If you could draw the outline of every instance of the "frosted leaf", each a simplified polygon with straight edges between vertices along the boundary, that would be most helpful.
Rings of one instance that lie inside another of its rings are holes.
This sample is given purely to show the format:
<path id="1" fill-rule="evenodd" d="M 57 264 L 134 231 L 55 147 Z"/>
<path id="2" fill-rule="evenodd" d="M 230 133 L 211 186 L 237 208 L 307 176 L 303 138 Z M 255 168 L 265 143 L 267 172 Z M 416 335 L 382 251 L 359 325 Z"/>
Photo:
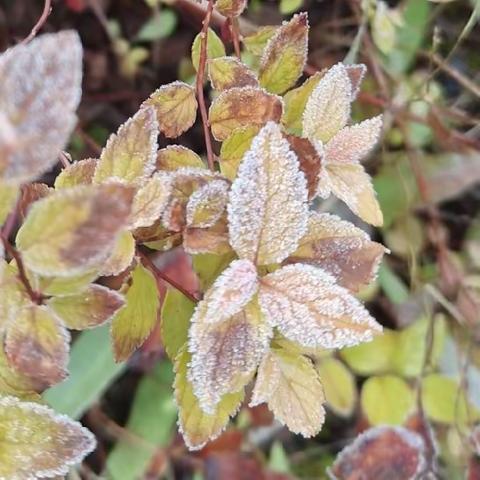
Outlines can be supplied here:
<path id="1" fill-rule="evenodd" d="M 77 33 L 73 31 L 66 31 L 55 34 L 46 34 L 36 38 L 26 45 L 20 44 L 8 50 L 0 56 L 0 77 L 2 81 L 0 87 L 0 177 L 21 182 L 31 181 L 52 167 L 57 161 L 58 155 L 65 146 L 77 120 L 75 112 L 80 100 L 82 75 L 82 45 Z"/>
<path id="2" fill-rule="evenodd" d="M 178 168 L 186 167 L 205 168 L 205 165 L 200 156 L 191 150 L 180 145 L 169 145 L 166 147 L 161 149 L 157 152 L 156 169 L 160 171 L 174 171 L 180 169 Z"/>
<path id="3" fill-rule="evenodd" d="M 89 158 L 73 163 L 61 171 L 59 175 L 56 177 L 54 186 L 56 190 L 64 188 L 69 188 L 80 185 L 86 185 L 91 184 L 94 174 L 96 168 L 97 160 L 92 158 Z"/>
<path id="4" fill-rule="evenodd" d="M 95 171 L 94 182 L 101 183 L 115 177 L 119 178 L 130 184 L 141 185 L 145 179 L 149 177 L 155 169 L 157 146 L 157 140 L 159 129 L 155 111 L 152 107 L 146 107 L 141 109 L 131 118 L 121 126 L 116 134 L 112 134 L 102 152 Z"/>
<path id="5" fill-rule="evenodd" d="M 327 142 L 339 131 L 344 128 L 348 121 L 350 116 L 351 95 L 352 87 L 349 77 L 344 65 L 340 63 L 331 68 L 319 82 L 308 99 L 303 116 L 303 136 L 313 140 L 318 140 L 322 142 Z"/>
<path id="6" fill-rule="evenodd" d="M 186 219 L 188 227 L 204 228 L 211 227 L 218 221 L 225 210 L 228 198 L 228 183 L 218 180 L 209 183 L 195 191 L 189 198 L 186 209 Z"/>
<path id="7" fill-rule="evenodd" d="M 183 247 L 186 252 L 192 254 L 210 253 L 218 255 L 224 254 L 232 251 L 229 243 L 228 228 L 226 214 L 223 214 L 221 218 L 212 226 L 207 228 L 196 228 L 188 227 L 183 230 Z"/>
<path id="8" fill-rule="evenodd" d="M 0 453 L 0 478 L 12 480 L 32 480 L 40 478 L 49 478 L 67 475 L 70 467 L 81 462 L 85 456 L 94 450 L 96 443 L 94 436 L 79 423 L 70 419 L 66 416 L 58 414 L 46 406 L 38 403 L 24 402 L 12 397 L 2 397 L 0 401 L 0 442 L 2 446 Z"/>
<path id="9" fill-rule="evenodd" d="M 324 422 L 325 412 L 323 405 L 325 400 L 323 389 L 316 371 L 311 361 L 305 357 L 289 351 L 273 349 L 263 359 L 259 368 L 250 406 L 254 406 L 266 402 L 269 408 L 274 414 L 276 419 L 287 426 L 293 432 L 308 437 L 316 435 L 320 430 Z"/>
<path id="10" fill-rule="evenodd" d="M 117 238 L 115 245 L 111 249 L 109 257 L 102 263 L 98 272 L 100 276 L 115 276 L 125 271 L 131 264 L 135 255 L 136 243 L 132 233 L 128 230 L 124 230 Z"/>
<path id="11" fill-rule="evenodd" d="M 260 279 L 259 302 L 263 313 L 270 324 L 278 329 L 288 339 L 308 347 L 341 348 L 372 340 L 374 336 L 382 331 L 382 327 L 373 319 L 363 305 L 344 288 L 337 285 L 333 276 L 318 268 L 308 265 L 297 264 L 284 267 Z"/>
<path id="12" fill-rule="evenodd" d="M 367 71 L 367 67 L 363 64 L 354 64 L 352 65 L 345 65 L 345 67 L 351 83 L 351 98 L 352 102 L 355 100 L 359 93 L 361 84 L 364 78 Z"/>
<path id="13" fill-rule="evenodd" d="M 362 286 L 371 282 L 375 277 L 381 260 L 386 250 L 381 244 L 371 241 L 366 233 L 349 222 L 345 221 L 334 215 L 310 212 L 307 234 L 300 241 L 297 250 L 287 259 L 288 263 L 298 262 L 312 264 L 321 268 L 334 275 L 339 284 L 351 290 L 357 290 Z"/>
<path id="14" fill-rule="evenodd" d="M 208 413 L 213 413 L 218 403 L 225 394 L 241 390 L 249 382 L 268 347 L 272 334 L 272 329 L 264 320 L 256 302 L 251 302 L 243 310 L 226 320 L 214 324 L 196 321 L 194 317 L 189 335 L 189 350 L 192 356 L 189 371 L 189 377 L 201 408 Z"/>
<path id="15" fill-rule="evenodd" d="M 362 165 L 358 164 L 337 164 L 327 164 L 325 170 L 321 172 L 319 187 L 321 189 L 327 185 L 333 194 L 338 198 L 347 204 L 350 209 L 364 221 L 375 226 L 381 226 L 383 223 L 383 216 L 370 177 L 365 171 Z"/>
<path id="16" fill-rule="evenodd" d="M 382 115 L 366 120 L 358 124 L 343 129 L 332 138 L 327 144 L 325 148 L 326 163 L 348 163 L 359 162 L 370 152 L 377 142 L 382 128 Z"/>
<path id="17" fill-rule="evenodd" d="M 245 87 L 247 86 L 258 87 L 258 81 L 253 71 L 251 70 L 237 58 L 228 56 L 225 56 L 212 59 L 208 61 L 208 75 L 213 88 L 220 91 L 229 89 L 235 87 Z"/>
<path id="18" fill-rule="evenodd" d="M 250 149 L 245 155 L 231 189 L 228 210 L 230 243 L 240 257 L 248 259 L 260 266 L 280 262 L 296 249 L 299 240 L 305 232 L 308 218 L 307 195 L 307 186 L 304 174 L 300 171 L 297 157 L 291 150 L 288 142 L 283 136 L 279 126 L 270 121 L 254 139 Z"/>
<path id="19" fill-rule="evenodd" d="M 258 287 L 258 281 L 256 268 L 249 260 L 235 260 L 221 274 L 206 293 L 203 300 L 198 303 L 192 318 L 192 322 L 205 323 L 217 323 L 226 320 L 239 312 L 250 301 L 257 291 Z"/>
<path id="20" fill-rule="evenodd" d="M 138 190 L 133 200 L 131 218 L 131 229 L 150 226 L 160 217 L 164 210 L 171 193 L 171 177 L 161 172 L 159 172 L 147 180 L 145 184 Z"/>

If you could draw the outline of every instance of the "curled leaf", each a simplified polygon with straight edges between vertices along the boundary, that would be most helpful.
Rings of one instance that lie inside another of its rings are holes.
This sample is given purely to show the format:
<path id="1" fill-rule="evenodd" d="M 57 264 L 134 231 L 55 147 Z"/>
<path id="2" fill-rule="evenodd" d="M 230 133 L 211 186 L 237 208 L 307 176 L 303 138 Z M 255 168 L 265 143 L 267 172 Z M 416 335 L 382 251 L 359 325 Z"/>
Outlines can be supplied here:
<path id="1" fill-rule="evenodd" d="M 258 265 L 263 265 L 280 262 L 296 249 L 299 240 L 305 232 L 308 218 L 307 203 L 307 189 L 304 175 L 299 169 L 299 164 L 296 156 L 291 150 L 278 125 L 271 122 L 264 127 L 253 141 L 250 149 L 246 154 L 239 168 L 238 175 L 231 188 L 228 210 L 230 243 L 240 257 L 248 259 Z"/>
<path id="2" fill-rule="evenodd" d="M 256 125 L 261 126 L 270 121 L 278 122 L 281 118 L 283 107 L 281 98 L 275 95 L 269 94 L 263 89 L 251 87 L 235 87 L 223 92 L 215 99 L 210 108 L 209 113 L 209 119 L 212 130 L 212 133 L 217 140 L 222 141 L 232 134 L 235 129 L 252 125 Z"/>
<path id="3" fill-rule="evenodd" d="M 245 87 L 247 86 L 258 87 L 258 81 L 254 73 L 244 64 L 239 59 L 232 57 L 226 56 L 210 60 L 208 64 L 208 70 L 209 78 L 213 88 L 220 91 L 229 89 L 235 87 Z"/>
<path id="4" fill-rule="evenodd" d="M 304 346 L 310 347 L 341 348 L 370 340 L 383 329 L 370 315 L 360 302 L 345 289 L 336 284 L 334 277 L 320 269 L 309 265 L 297 264 L 284 267 L 260 279 L 259 301 L 262 311 L 271 326 L 276 326 L 285 337 Z"/>
<path id="5" fill-rule="evenodd" d="M 293 16 L 291 20 L 283 24 L 270 39 L 267 44 L 262 57 L 259 74 L 259 81 L 261 86 L 272 93 L 281 94 L 294 85 L 302 73 L 307 59 L 308 43 L 308 16 L 305 12 Z"/>

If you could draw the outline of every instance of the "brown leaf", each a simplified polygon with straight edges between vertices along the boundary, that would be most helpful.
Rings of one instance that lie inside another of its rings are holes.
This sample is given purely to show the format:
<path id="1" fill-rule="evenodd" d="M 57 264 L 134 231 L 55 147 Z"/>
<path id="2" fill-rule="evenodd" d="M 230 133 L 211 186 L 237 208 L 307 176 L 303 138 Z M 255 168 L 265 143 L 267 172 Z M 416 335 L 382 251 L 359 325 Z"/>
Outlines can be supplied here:
<path id="1" fill-rule="evenodd" d="M 255 458 L 247 456 L 247 454 L 238 452 L 224 453 L 215 453 L 208 456 L 205 462 L 205 480 L 265 480 L 264 472 L 259 462 Z"/>
<path id="2" fill-rule="evenodd" d="M 237 87 L 225 91 L 220 94 L 211 105 L 209 112 L 209 118 L 213 135 L 217 140 L 222 141 L 226 139 L 235 129 L 251 125 L 263 125 L 269 121 L 278 122 L 282 115 L 283 107 L 281 98 L 275 95 L 269 94 L 263 89 L 251 87 Z"/>
<path id="3" fill-rule="evenodd" d="M 402 427 L 393 427 L 381 426 L 366 431 L 357 437 L 352 444 L 344 449 L 338 456 L 329 473 L 333 480 L 360 480 L 364 479 L 387 480 L 416 480 L 425 467 L 424 450 L 424 443 L 420 436 Z"/>
<path id="4" fill-rule="evenodd" d="M 48 195 L 54 191 L 44 183 L 30 183 L 23 186 L 21 190 L 21 194 L 18 205 L 20 216 L 25 219 L 32 205 L 39 200 L 48 196 Z"/>
<path id="5" fill-rule="evenodd" d="M 216 224 L 211 227 L 205 228 L 195 228 L 187 227 L 183 232 L 183 246 L 186 252 L 193 254 L 210 253 L 218 255 L 224 254 L 230 252 L 231 248 L 229 242 L 228 228 L 226 216 L 225 214 Z"/>

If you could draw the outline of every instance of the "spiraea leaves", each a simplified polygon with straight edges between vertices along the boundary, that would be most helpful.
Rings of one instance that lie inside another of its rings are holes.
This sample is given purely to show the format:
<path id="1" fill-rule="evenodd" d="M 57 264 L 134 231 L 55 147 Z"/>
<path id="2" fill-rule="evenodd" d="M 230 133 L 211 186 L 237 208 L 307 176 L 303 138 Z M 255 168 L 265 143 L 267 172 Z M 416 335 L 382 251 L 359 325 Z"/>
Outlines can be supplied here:
<path id="1" fill-rule="evenodd" d="M 308 17 L 306 13 L 302 13 L 294 16 L 291 20 L 280 27 L 272 38 L 268 42 L 263 55 L 260 68 L 259 77 L 260 85 L 269 91 L 273 93 L 281 94 L 294 85 L 302 73 L 307 59 L 308 39 Z"/>
<path id="2" fill-rule="evenodd" d="M 117 312 L 112 321 L 112 326 L 111 331 L 115 357 L 116 361 L 121 361 L 125 360 L 144 342 L 155 326 L 157 322 L 157 315 L 159 307 L 159 300 L 156 279 L 140 262 L 133 271 L 131 275 L 131 283 L 125 296 L 126 305 Z"/>
<path id="3" fill-rule="evenodd" d="M 235 87 L 221 93 L 212 104 L 209 111 L 209 119 L 214 137 L 218 140 L 223 141 L 237 128 L 254 125 L 262 126 L 269 121 L 278 122 L 281 118 L 283 107 L 282 102 L 280 97 L 268 93 L 263 89 L 251 87 Z"/>
<path id="4" fill-rule="evenodd" d="M 244 64 L 239 60 L 233 57 L 226 56 L 213 59 L 209 61 L 208 66 L 209 77 L 213 88 L 220 91 L 235 87 L 245 87 L 247 86 L 258 87 L 258 81 L 254 73 Z"/>
<path id="5" fill-rule="evenodd" d="M 299 169 L 299 165 L 296 155 L 291 151 L 288 141 L 283 138 L 279 125 L 268 123 L 254 139 L 250 149 L 246 154 L 239 168 L 238 175 L 232 186 L 228 208 L 230 236 L 230 243 L 240 257 L 261 265 L 281 262 L 297 247 L 298 241 L 305 233 L 308 219 L 307 206 L 307 188 L 304 175 Z"/>
<path id="6" fill-rule="evenodd" d="M 196 153 L 189 149 L 180 145 L 170 145 L 165 148 L 161 149 L 157 152 L 156 168 L 160 171 L 173 171 L 183 167 L 205 168 L 205 166 L 201 158 Z"/>
<path id="7" fill-rule="evenodd" d="M 325 270 L 333 275 L 339 284 L 351 290 L 357 291 L 360 287 L 369 283 L 374 279 L 385 249 L 381 244 L 371 241 L 366 233 L 352 224 L 342 220 L 334 215 L 310 212 L 307 232 L 300 241 L 297 250 L 289 257 L 288 262 L 300 262 L 315 265 Z"/>
<path id="8" fill-rule="evenodd" d="M 95 171 L 94 178 L 95 183 L 101 183 L 111 178 L 121 179 L 129 184 L 138 185 L 151 175 L 155 167 L 157 144 L 157 139 L 159 131 L 155 110 L 151 107 L 139 109 L 138 113 L 121 126 L 117 133 L 111 136 L 102 152 Z"/>
<path id="9" fill-rule="evenodd" d="M 215 58 L 222 57 L 226 55 L 225 47 L 222 41 L 215 32 L 215 31 L 210 28 L 209 27 L 207 35 L 207 60 L 211 60 Z M 200 56 L 202 33 L 199 33 L 195 38 L 192 46 L 192 50 L 191 54 L 193 66 L 194 66 L 195 70 L 198 70 Z"/>
<path id="10" fill-rule="evenodd" d="M 299 264 L 284 267 L 260 279 L 259 301 L 264 316 L 272 326 L 276 326 L 285 337 L 304 346 L 311 347 L 340 348 L 371 340 L 375 335 L 381 332 L 381 326 L 373 319 L 365 308 L 345 289 L 336 284 L 334 277 L 320 269 L 309 265 Z"/>
<path id="11" fill-rule="evenodd" d="M 208 183 L 194 192 L 189 198 L 186 208 L 186 223 L 188 227 L 203 228 L 212 227 L 220 218 L 225 210 L 228 199 L 228 184 L 222 180 L 215 180 Z"/>
<path id="12" fill-rule="evenodd" d="M 99 186 L 82 186 L 59 191 L 35 203 L 32 207 L 23 225 L 17 235 L 17 245 L 28 268 L 38 274 L 48 276 L 73 276 L 87 271 L 107 257 L 120 232 L 127 224 L 130 215 L 133 193 L 131 188 L 117 184 L 110 184 Z"/>
<path id="13" fill-rule="evenodd" d="M 214 5 L 216 10 L 217 10 L 223 15 L 227 17 L 236 17 L 240 15 L 244 10 L 247 4 L 247 0 L 217 0 Z"/>
<path id="14" fill-rule="evenodd" d="M 307 438 L 317 434 L 324 422 L 325 412 L 323 407 L 324 399 L 323 389 L 315 369 L 311 361 L 305 357 L 284 350 L 272 349 L 263 359 L 259 369 L 250 405 L 253 406 L 265 402 L 278 420 L 287 426 L 292 432 L 301 434 Z"/>
<path id="15" fill-rule="evenodd" d="M 212 414 L 206 413 L 200 408 L 197 397 L 194 394 L 192 386 L 187 377 L 187 368 L 190 361 L 190 355 L 187 349 L 183 348 L 178 355 L 175 364 L 175 370 L 176 376 L 174 384 L 175 392 L 175 398 L 179 411 L 179 417 L 178 424 L 186 445 L 192 450 L 196 450 L 201 448 L 209 441 L 218 437 L 225 428 L 230 418 L 235 415 L 239 408 L 244 396 L 243 391 L 229 393 L 224 396 L 218 404 Z"/>
<path id="16" fill-rule="evenodd" d="M 190 85 L 177 81 L 161 87 L 152 94 L 149 99 L 144 102 L 143 106 L 151 106 L 155 109 L 160 130 L 167 138 L 176 138 L 191 127 L 195 121 L 197 110 L 197 102 L 194 89 Z"/>
<path id="17" fill-rule="evenodd" d="M 66 168 L 56 177 L 54 186 L 56 190 L 83 185 L 88 185 L 92 183 L 98 161 L 97 159 L 89 158 L 73 163 Z"/>
<path id="18" fill-rule="evenodd" d="M 216 407 L 224 395 L 230 392 L 239 391 L 250 381 L 260 361 L 268 348 L 272 330 L 264 321 L 256 302 L 251 302 L 239 312 L 227 319 L 220 322 L 210 323 L 206 317 L 193 317 L 190 333 L 189 350 L 192 356 L 189 371 L 189 378 L 202 409 L 208 413 L 214 413 Z"/>
<path id="19" fill-rule="evenodd" d="M 0 77 L 2 81 L 0 89 L 0 104 L 2 131 L 0 135 L 0 178 L 20 182 L 31 181 L 53 166 L 57 161 L 58 155 L 67 142 L 76 122 L 75 111 L 80 100 L 82 71 L 82 46 L 78 36 L 73 30 L 59 33 L 43 35 L 38 37 L 28 44 L 20 44 L 0 55 Z"/>
<path id="20" fill-rule="evenodd" d="M 41 404 L 21 401 L 13 397 L 2 397 L 0 401 L 0 442 L 2 446 L 0 453 L 0 478 L 19 480 L 38 478 L 51 478 L 66 475 L 70 467 L 78 463 L 95 448 L 96 443 L 92 434 L 78 423 L 63 415 L 58 415 L 49 408 Z"/>

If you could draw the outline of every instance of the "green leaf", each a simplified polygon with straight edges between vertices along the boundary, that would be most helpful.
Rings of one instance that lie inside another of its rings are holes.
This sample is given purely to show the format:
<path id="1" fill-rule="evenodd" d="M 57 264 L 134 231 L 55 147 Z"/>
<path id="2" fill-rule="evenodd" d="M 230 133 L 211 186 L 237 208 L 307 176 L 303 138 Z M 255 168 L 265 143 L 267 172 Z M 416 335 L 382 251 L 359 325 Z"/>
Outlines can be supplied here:
<path id="1" fill-rule="evenodd" d="M 269 470 L 279 473 L 283 473 L 287 474 L 291 472 L 289 459 L 287 454 L 280 441 L 275 441 L 272 445 L 270 450 L 269 461 Z"/>
<path id="2" fill-rule="evenodd" d="M 163 344 L 169 358 L 174 361 L 180 349 L 188 339 L 188 333 L 191 317 L 195 308 L 195 304 L 178 290 L 170 288 L 167 293 L 163 303 L 161 317 L 161 332 Z"/>
<path id="3" fill-rule="evenodd" d="M 33 282 L 38 285 L 38 289 L 45 295 L 50 296 L 60 296 L 77 294 L 86 289 L 98 276 L 97 270 L 91 270 L 78 276 L 64 277 L 36 277 Z"/>
<path id="4" fill-rule="evenodd" d="M 153 42 L 170 36 L 174 31 L 177 25 L 177 16 L 171 9 L 162 9 L 161 12 L 157 12 L 144 24 L 136 36 L 136 40 L 139 41 Z"/>
<path id="5" fill-rule="evenodd" d="M 321 382 L 324 389 L 327 404 L 337 415 L 348 417 L 354 410 L 357 398 L 357 391 L 354 377 L 342 362 L 332 357 L 328 357 L 321 360 L 317 367 Z"/>
<path id="6" fill-rule="evenodd" d="M 422 398 L 423 406 L 428 417 L 433 421 L 450 425 L 456 424 L 464 427 L 468 421 L 477 421 L 480 417 L 480 411 L 474 407 L 466 395 L 464 388 L 460 387 L 458 381 L 452 378 L 439 374 L 432 374 L 423 379 L 422 385 Z"/>
<path id="7" fill-rule="evenodd" d="M 385 260 L 380 266 L 378 276 L 380 285 L 387 296 L 392 303 L 399 304 L 406 302 L 409 298 L 410 293 L 407 287 L 403 282 L 390 268 Z"/>
<path id="8" fill-rule="evenodd" d="M 13 183 L 0 182 L 0 227 L 4 223 L 9 214 L 14 207 L 18 197 L 20 190 L 19 186 Z"/>
<path id="9" fill-rule="evenodd" d="M 173 380 L 172 369 L 170 362 L 163 361 L 158 364 L 153 372 L 142 379 L 137 390 L 127 424 L 126 429 L 137 437 L 138 441 L 119 441 L 110 454 L 107 461 L 107 470 L 110 478 L 129 480 L 143 478 L 152 458 L 159 448 L 167 446 L 170 441 L 176 418 L 176 409 L 173 400 L 171 386 Z"/>
<path id="10" fill-rule="evenodd" d="M 0 435 L 2 447 L 0 453 L 0 478 L 9 479 L 57 478 L 62 477 L 68 473 L 69 467 L 78 463 L 95 448 L 96 443 L 93 435 L 78 423 L 56 413 L 46 406 L 37 403 L 23 402 L 13 397 L 2 397 L 0 401 Z"/>
<path id="11" fill-rule="evenodd" d="M 303 4 L 303 0 L 281 0 L 279 8 L 282 15 L 287 15 L 299 10 L 302 6 Z"/>
<path id="12" fill-rule="evenodd" d="M 370 424 L 374 426 L 383 424 L 398 425 L 403 424 L 414 407 L 415 401 L 413 391 L 405 381 L 398 377 L 390 375 L 370 377 L 364 384 L 361 393 L 361 402 L 362 408 Z"/>
<path id="13" fill-rule="evenodd" d="M 205 292 L 212 285 L 215 280 L 231 262 L 235 257 L 233 251 L 222 255 L 206 254 L 201 254 L 193 255 L 192 258 L 193 268 L 199 279 L 201 290 Z"/>
<path id="14" fill-rule="evenodd" d="M 68 379 L 45 392 L 44 399 L 57 411 L 74 418 L 80 418 L 87 409 L 100 398 L 103 393 L 125 367 L 124 363 L 115 363 L 111 349 L 110 334 L 110 328 L 107 324 L 93 330 L 83 332 L 73 344 L 68 367 L 69 373 Z"/>
<path id="15" fill-rule="evenodd" d="M 215 31 L 209 28 L 207 38 L 207 61 L 215 58 L 222 57 L 226 55 L 225 47 L 222 41 L 215 32 Z M 191 52 L 192 60 L 195 70 L 198 70 L 200 55 L 201 41 L 202 35 L 200 32 L 195 38 L 193 43 Z"/>
<path id="16" fill-rule="evenodd" d="M 139 263 L 133 271 L 131 275 L 131 283 L 126 295 L 126 306 L 116 314 L 112 321 L 112 326 L 111 330 L 115 357 L 116 361 L 122 361 L 127 359 L 147 338 L 157 323 L 157 314 L 159 306 L 159 299 L 156 280 L 152 273 Z"/>
<path id="17" fill-rule="evenodd" d="M 253 55 L 260 56 L 264 50 L 268 42 L 275 34 L 279 27 L 275 26 L 264 26 L 257 29 L 253 34 L 247 36 L 242 40 L 247 50 Z"/>

